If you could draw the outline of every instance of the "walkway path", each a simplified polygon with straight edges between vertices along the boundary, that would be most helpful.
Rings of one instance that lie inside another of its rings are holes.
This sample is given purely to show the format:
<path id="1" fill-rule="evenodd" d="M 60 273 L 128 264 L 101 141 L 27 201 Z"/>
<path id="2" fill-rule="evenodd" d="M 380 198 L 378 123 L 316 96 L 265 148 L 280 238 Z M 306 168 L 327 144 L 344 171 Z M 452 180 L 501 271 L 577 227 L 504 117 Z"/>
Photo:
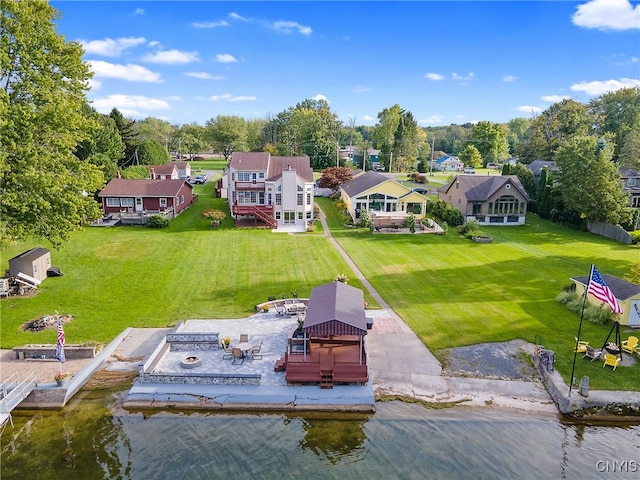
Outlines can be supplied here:
<path id="1" fill-rule="evenodd" d="M 325 235 L 339 252 L 368 291 L 382 307 L 381 315 L 374 318 L 373 328 L 367 336 L 374 391 L 377 398 L 388 396 L 398 396 L 414 398 L 431 403 L 459 403 L 471 406 L 483 406 L 488 405 L 510 407 L 556 413 L 557 409 L 542 382 L 492 380 L 462 377 L 448 377 L 442 375 L 442 366 L 422 341 L 380 295 L 362 273 L 353 261 L 331 234 L 327 224 L 324 212 L 320 209 L 319 216 Z"/>

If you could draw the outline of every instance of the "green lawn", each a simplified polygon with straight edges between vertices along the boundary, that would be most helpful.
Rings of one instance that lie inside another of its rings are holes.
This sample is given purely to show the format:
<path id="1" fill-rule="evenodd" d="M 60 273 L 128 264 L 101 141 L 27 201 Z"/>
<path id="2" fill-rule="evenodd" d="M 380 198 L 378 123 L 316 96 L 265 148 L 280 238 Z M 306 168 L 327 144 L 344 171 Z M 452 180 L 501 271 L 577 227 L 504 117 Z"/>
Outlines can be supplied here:
<path id="1" fill-rule="evenodd" d="M 294 290 L 302 297 L 307 297 L 313 287 L 331 281 L 337 274 L 345 273 L 356 287 L 363 288 L 346 263 L 325 237 L 319 233 L 289 235 L 272 233 L 268 230 L 235 230 L 229 215 L 220 227 L 213 230 L 199 213 L 208 207 L 226 210 L 225 201 L 210 197 L 214 187 L 211 182 L 205 186 L 195 186 L 200 195 L 199 201 L 174 220 L 169 228 L 157 230 L 140 227 L 87 228 L 81 232 L 76 232 L 60 251 L 52 250 L 52 264 L 62 271 L 63 277 L 45 279 L 36 297 L 28 298 L 11 297 L 0 302 L 2 320 L 0 328 L 2 349 L 28 343 L 55 343 L 55 331 L 32 333 L 21 331 L 20 327 L 25 322 L 56 311 L 76 317 L 65 329 L 68 343 L 81 343 L 87 341 L 108 342 L 127 327 L 156 327 L 169 326 L 187 318 L 240 318 L 253 313 L 255 305 L 268 300 L 269 296 L 290 296 Z M 2 265 L 8 269 L 8 259 L 36 244 L 17 244 L 2 252 Z M 366 302 L 375 305 L 375 300 L 365 293 Z"/>
<path id="2" fill-rule="evenodd" d="M 348 253 L 376 289 L 432 350 L 488 342 L 497 342 L 518 339 L 541 342 L 544 346 L 555 351 L 558 369 L 568 378 L 573 360 L 573 342 L 578 329 L 579 317 L 554 300 L 562 288 L 571 284 L 570 277 L 588 275 L 591 263 L 597 264 L 599 271 L 622 277 L 639 258 L 638 248 L 617 243 L 601 237 L 564 228 L 530 215 L 527 225 L 520 227 L 491 227 L 486 229 L 494 238 L 492 245 L 474 244 L 451 229 L 447 235 L 373 235 L 364 229 L 346 228 L 342 217 L 327 199 L 319 199 L 320 203 L 327 212 L 332 234 Z M 637 382 L 640 365 L 612 372 L 601 368 L 601 361 L 590 364 L 585 360 L 579 367 L 588 371 L 593 384 L 609 389 L 620 388 L 620 380 L 631 390 L 639 389 Z M 596 326 L 584 321 L 582 337 L 600 348 L 608 333 L 610 326 Z"/>
<path id="3" fill-rule="evenodd" d="M 56 311 L 76 316 L 65 328 L 68 343 L 108 342 L 127 327 L 165 327 L 187 318 L 237 318 L 252 314 L 255 305 L 267 300 L 267 296 L 289 296 L 293 290 L 305 298 L 313 287 L 331 281 L 336 274 L 345 273 L 353 286 L 363 288 L 329 241 L 318 232 L 292 235 L 272 233 L 268 230 L 236 230 L 228 216 L 221 227 L 213 230 L 199 212 L 207 208 L 227 208 L 223 200 L 212 198 L 213 182 L 195 188 L 200 200 L 174 221 L 168 229 L 156 230 L 139 227 L 91 228 L 73 234 L 61 251 L 52 251 L 52 262 L 65 276 L 45 280 L 35 298 L 9 298 L 1 301 L 0 343 L 3 349 L 27 343 L 55 343 L 55 332 L 30 333 L 19 330 L 22 323 Z M 622 276 L 639 260 L 639 249 L 582 232 L 573 231 L 531 216 L 524 227 L 490 227 L 493 244 L 483 245 L 470 242 L 452 230 L 447 235 L 371 235 L 367 230 L 344 227 L 344 219 L 328 199 L 319 199 L 335 237 L 387 302 L 398 312 L 435 354 L 443 348 L 516 339 L 539 342 L 556 352 L 557 367 L 568 380 L 573 358 L 572 349 L 579 318 L 554 300 L 560 291 L 571 283 L 568 277 L 588 275 L 591 262 L 596 264 L 601 272 Z M 586 360 L 577 363 L 576 378 L 589 374 L 592 388 L 638 390 L 640 364 L 614 372 Z M 605 339 L 610 327 L 585 324 L 582 337 L 597 346 Z M 9 258 L 38 244 L 13 244 L 2 252 L 2 265 L 7 268 Z M 365 291 L 365 300 L 374 308 L 376 303 Z"/>

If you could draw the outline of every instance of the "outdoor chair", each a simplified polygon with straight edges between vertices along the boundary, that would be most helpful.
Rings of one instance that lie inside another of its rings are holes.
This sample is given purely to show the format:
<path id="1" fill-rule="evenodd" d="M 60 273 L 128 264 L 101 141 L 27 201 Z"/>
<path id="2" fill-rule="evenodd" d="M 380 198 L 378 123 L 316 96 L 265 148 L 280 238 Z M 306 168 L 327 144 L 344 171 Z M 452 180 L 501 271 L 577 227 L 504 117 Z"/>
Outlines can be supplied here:
<path id="1" fill-rule="evenodd" d="M 247 334 L 240 334 L 240 343 L 247 342 L 249 341 L 249 335 Z"/>
<path id="2" fill-rule="evenodd" d="M 578 353 L 582 353 L 586 352 L 586 346 L 587 348 L 589 342 L 583 341 L 579 341 L 577 337 L 573 337 L 575 338 L 575 349 L 574 351 Z"/>
<path id="3" fill-rule="evenodd" d="M 280 305 L 276 305 L 275 308 L 277 317 L 278 316 L 282 316 L 285 314 L 285 310 L 284 306 Z"/>
<path id="4" fill-rule="evenodd" d="M 233 358 L 233 350 L 228 347 L 227 346 L 224 341 L 220 340 L 220 346 L 223 350 L 223 360 L 225 359 L 229 359 Z"/>
<path id="5" fill-rule="evenodd" d="M 590 346 L 586 346 L 586 350 L 583 356 L 584 359 L 586 357 L 591 359 L 591 362 L 600 358 L 602 354 L 602 351 Z"/>
<path id="6" fill-rule="evenodd" d="M 251 350 L 250 353 L 253 359 L 260 358 L 258 359 L 262 359 L 261 349 L 263 342 L 263 340 L 261 340 L 259 345 Z"/>
<path id="7" fill-rule="evenodd" d="M 615 371 L 620 362 L 620 357 L 609 353 L 605 353 L 604 356 L 604 362 L 603 367 L 608 366 L 606 365 L 612 366 L 614 371 Z"/>
<path id="8" fill-rule="evenodd" d="M 236 364 L 238 361 L 241 365 L 244 362 L 245 358 L 242 352 L 239 348 L 233 348 L 232 351 L 233 360 L 232 364 Z"/>
<path id="9" fill-rule="evenodd" d="M 634 336 L 629 336 L 627 340 L 623 341 L 621 344 L 622 351 L 631 354 L 635 353 L 636 350 L 638 346 L 638 338 Z"/>

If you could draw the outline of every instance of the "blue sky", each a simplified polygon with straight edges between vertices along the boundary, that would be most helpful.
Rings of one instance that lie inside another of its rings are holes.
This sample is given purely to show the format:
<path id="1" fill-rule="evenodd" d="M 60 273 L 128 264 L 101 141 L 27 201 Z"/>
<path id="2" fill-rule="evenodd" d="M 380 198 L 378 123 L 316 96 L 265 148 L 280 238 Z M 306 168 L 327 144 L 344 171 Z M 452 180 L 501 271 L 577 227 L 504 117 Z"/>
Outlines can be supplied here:
<path id="1" fill-rule="evenodd" d="M 115 107 L 129 118 L 157 117 L 178 125 L 204 122 L 219 115 L 237 115 L 247 119 L 271 117 L 308 98 L 324 98 L 345 125 L 354 118 L 356 125 L 375 125 L 379 111 L 396 104 L 412 113 L 421 126 L 451 125 L 484 120 L 501 123 L 517 117 L 531 117 L 566 97 L 585 103 L 595 97 L 624 86 L 640 86 L 640 3 L 627 0 L 587 0 L 574 1 L 419 1 L 229 2 L 207 1 L 50 1 L 61 14 L 56 30 L 68 40 L 80 41 L 95 74 L 88 96 L 97 110 L 106 114 Z"/>

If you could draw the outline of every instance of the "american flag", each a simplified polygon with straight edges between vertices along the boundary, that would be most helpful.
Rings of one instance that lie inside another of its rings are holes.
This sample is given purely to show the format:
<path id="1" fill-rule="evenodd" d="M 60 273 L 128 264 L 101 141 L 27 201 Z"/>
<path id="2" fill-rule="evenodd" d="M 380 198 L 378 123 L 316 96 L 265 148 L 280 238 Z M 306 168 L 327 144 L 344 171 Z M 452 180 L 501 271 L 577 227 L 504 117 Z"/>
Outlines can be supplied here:
<path id="1" fill-rule="evenodd" d="M 60 317 L 58 317 L 57 343 L 56 350 L 55 358 L 61 363 L 65 362 L 64 346 L 65 342 L 65 336 Z"/>
<path id="2" fill-rule="evenodd" d="M 592 266 L 592 271 L 587 290 L 587 293 L 592 295 L 599 300 L 608 304 L 613 313 L 623 313 L 622 307 L 610 289 L 606 284 L 604 280 L 595 266 Z"/>

